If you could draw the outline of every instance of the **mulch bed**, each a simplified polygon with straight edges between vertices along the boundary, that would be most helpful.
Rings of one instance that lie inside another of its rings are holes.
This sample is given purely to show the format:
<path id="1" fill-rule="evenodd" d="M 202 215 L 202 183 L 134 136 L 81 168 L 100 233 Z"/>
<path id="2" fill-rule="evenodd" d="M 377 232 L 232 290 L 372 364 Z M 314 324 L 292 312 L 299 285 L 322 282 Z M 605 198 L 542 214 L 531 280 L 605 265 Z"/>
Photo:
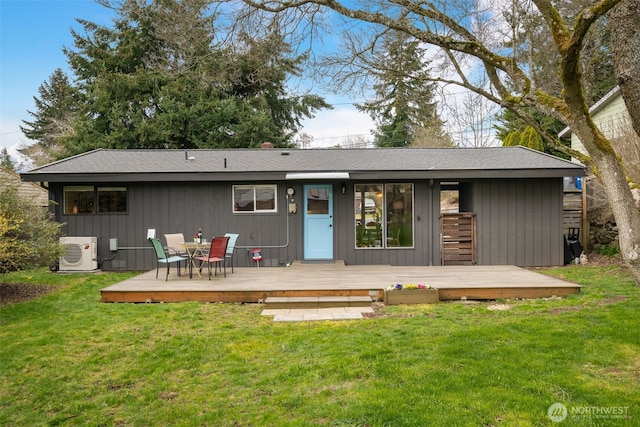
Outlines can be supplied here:
<path id="1" fill-rule="evenodd" d="M 53 286 L 29 284 L 11 283 L 0 283 L 0 305 L 3 305 L 27 301 L 55 291 L 57 288 Z"/>

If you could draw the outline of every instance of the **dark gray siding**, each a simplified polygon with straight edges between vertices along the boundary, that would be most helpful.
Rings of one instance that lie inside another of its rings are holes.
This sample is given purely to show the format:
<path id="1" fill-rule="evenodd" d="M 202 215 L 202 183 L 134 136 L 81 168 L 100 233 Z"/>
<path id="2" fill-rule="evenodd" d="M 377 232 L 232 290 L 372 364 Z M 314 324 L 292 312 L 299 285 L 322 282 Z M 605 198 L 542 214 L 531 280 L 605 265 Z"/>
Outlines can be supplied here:
<path id="1" fill-rule="evenodd" d="M 563 264 L 562 215 L 562 178 L 549 178 L 547 179 L 475 180 L 461 185 L 461 210 L 475 212 L 477 216 L 477 260 L 480 265 L 546 266 Z"/>
<path id="2" fill-rule="evenodd" d="M 155 268 L 155 257 L 146 238 L 148 228 L 155 228 L 159 239 L 164 240 L 163 234 L 183 232 L 187 240 L 201 227 L 205 237 L 209 238 L 231 232 L 239 234 L 235 258 L 237 266 L 252 266 L 251 248 L 262 248 L 265 266 L 278 266 L 303 258 L 303 182 L 273 182 L 278 185 L 278 213 L 232 214 L 232 182 L 212 183 L 192 182 L 160 183 L 146 182 L 128 183 L 128 213 L 122 214 L 62 215 L 62 183 L 52 183 L 50 188 L 54 199 L 61 203 L 54 208 L 58 220 L 65 224 L 63 230 L 69 236 L 98 236 L 98 256 L 104 270 L 146 270 Z M 460 209 L 477 213 L 478 264 L 491 265 L 507 264 L 525 266 L 560 265 L 563 261 L 562 230 L 562 178 L 557 178 L 539 179 L 477 179 L 460 183 Z M 346 183 L 346 194 L 341 194 L 342 182 L 334 182 L 334 258 L 351 265 L 440 265 L 440 187 L 437 180 L 414 180 L 414 249 L 381 249 L 355 248 L 355 224 L 353 182 Z M 298 213 L 287 215 L 286 187 L 294 186 Z M 120 249 L 113 260 L 109 247 L 109 238 L 117 238 Z M 385 183 L 381 180 L 368 182 Z"/>
<path id="3" fill-rule="evenodd" d="M 109 238 L 117 238 L 120 249 L 113 260 L 104 261 L 102 268 L 106 270 L 147 270 L 155 267 L 155 258 L 146 237 L 147 229 L 154 228 L 159 238 L 164 242 L 164 233 L 184 233 L 186 239 L 192 239 L 194 233 L 201 227 L 206 238 L 222 235 L 227 232 L 239 234 L 235 256 L 236 266 L 252 265 L 250 248 L 263 248 L 264 265 L 278 265 L 301 258 L 298 242 L 301 238 L 301 214 L 286 216 L 285 184 L 278 184 L 278 213 L 252 214 L 232 214 L 232 183 L 128 183 L 128 214 L 62 215 L 62 205 L 55 207 L 56 218 L 64 224 L 63 233 L 72 236 L 98 236 L 98 260 L 105 260 L 113 255 L 109 250 Z M 57 200 L 62 200 L 62 184 L 51 186 Z M 289 234 L 287 234 L 287 220 L 289 224 Z"/>

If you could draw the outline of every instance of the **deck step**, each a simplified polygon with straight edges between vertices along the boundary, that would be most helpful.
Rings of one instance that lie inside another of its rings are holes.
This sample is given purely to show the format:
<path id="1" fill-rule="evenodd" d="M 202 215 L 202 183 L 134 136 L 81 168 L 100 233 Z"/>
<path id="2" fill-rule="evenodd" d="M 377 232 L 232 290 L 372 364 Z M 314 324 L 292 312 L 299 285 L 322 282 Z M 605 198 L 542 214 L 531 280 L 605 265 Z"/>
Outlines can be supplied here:
<path id="1" fill-rule="evenodd" d="M 266 309 L 284 309 L 307 308 L 322 308 L 345 307 L 367 307 L 372 305 L 372 298 L 368 296 L 316 296 L 314 297 L 269 297 L 264 301 Z"/>

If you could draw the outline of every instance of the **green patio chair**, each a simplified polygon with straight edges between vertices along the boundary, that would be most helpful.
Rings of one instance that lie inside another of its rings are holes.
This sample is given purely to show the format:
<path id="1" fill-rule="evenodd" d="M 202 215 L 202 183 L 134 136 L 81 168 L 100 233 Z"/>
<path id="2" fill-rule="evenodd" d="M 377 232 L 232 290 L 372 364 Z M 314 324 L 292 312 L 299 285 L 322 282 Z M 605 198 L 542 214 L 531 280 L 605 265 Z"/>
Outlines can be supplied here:
<path id="1" fill-rule="evenodd" d="M 230 264 L 232 273 L 233 273 L 233 258 L 236 242 L 239 236 L 239 234 L 227 233 L 225 233 L 224 237 L 229 237 L 227 248 L 225 256 L 225 263 L 229 263 Z"/>
<path id="2" fill-rule="evenodd" d="M 170 269 L 170 265 L 173 263 L 177 263 L 178 276 L 180 276 L 180 263 L 189 259 L 181 256 L 168 256 L 160 241 L 156 238 L 150 238 L 156 254 L 157 259 L 156 280 L 158 277 L 158 273 L 160 264 L 162 263 L 167 265 L 167 272 L 165 281 L 168 281 L 168 277 Z"/>

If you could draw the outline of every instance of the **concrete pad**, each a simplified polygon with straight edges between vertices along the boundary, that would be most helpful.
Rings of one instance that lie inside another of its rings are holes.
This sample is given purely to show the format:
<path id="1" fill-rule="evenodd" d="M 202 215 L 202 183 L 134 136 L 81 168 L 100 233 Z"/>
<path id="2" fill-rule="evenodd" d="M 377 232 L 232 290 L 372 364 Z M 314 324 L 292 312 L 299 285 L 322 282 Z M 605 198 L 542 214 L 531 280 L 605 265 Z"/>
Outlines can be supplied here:
<path id="1" fill-rule="evenodd" d="M 305 308 L 302 308 L 298 309 L 290 309 L 289 314 L 292 315 L 298 315 L 317 314 L 319 309 L 315 308 L 308 308 L 310 309 Z"/>
<path id="2" fill-rule="evenodd" d="M 288 315 L 290 311 L 290 309 L 264 309 L 261 313 L 261 315 L 266 316 L 284 315 Z"/>
<path id="3" fill-rule="evenodd" d="M 307 314 L 303 316 L 303 320 L 306 321 L 312 321 L 333 320 L 334 318 L 332 313 L 327 313 L 321 314 L 317 313 L 315 314 Z"/>
<path id="4" fill-rule="evenodd" d="M 261 314 L 266 316 L 269 315 L 274 315 L 273 322 L 290 322 L 313 321 L 355 320 L 359 319 L 363 319 L 362 312 L 373 312 L 373 309 L 369 307 L 337 307 L 333 308 L 309 309 L 264 309 Z"/>
<path id="5" fill-rule="evenodd" d="M 334 313 L 333 318 L 333 320 L 354 320 L 363 319 L 363 317 L 361 313 Z"/>
<path id="6" fill-rule="evenodd" d="M 278 315 L 274 317 L 273 321 L 276 322 L 299 322 L 304 321 L 304 316 L 302 315 Z"/>
<path id="7" fill-rule="evenodd" d="M 345 312 L 348 313 L 373 313 L 374 311 L 372 307 L 345 307 Z"/>
<path id="8" fill-rule="evenodd" d="M 335 312 L 339 312 L 344 313 L 346 312 L 345 307 L 328 307 L 324 308 L 318 308 L 317 311 L 318 314 L 327 314 L 327 313 L 331 314 Z"/>

